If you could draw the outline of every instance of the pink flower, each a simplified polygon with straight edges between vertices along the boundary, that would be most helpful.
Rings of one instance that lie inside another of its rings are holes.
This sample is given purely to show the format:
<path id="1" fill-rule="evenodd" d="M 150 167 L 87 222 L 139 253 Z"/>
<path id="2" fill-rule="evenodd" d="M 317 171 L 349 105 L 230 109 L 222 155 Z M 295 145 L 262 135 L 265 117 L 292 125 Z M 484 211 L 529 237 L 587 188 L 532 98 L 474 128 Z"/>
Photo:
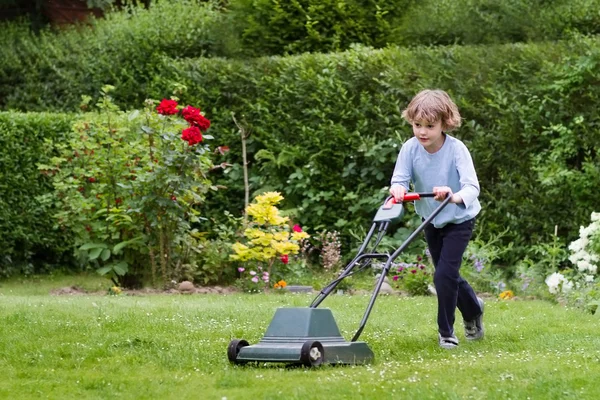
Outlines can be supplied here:
<path id="1" fill-rule="evenodd" d="M 239 267 L 238 270 L 238 272 L 244 272 L 245 270 L 245 268 L 241 267 Z"/>
<path id="2" fill-rule="evenodd" d="M 252 282 L 257 283 L 259 279 L 257 278 L 259 277 L 254 276 L 251 280 Z"/>
<path id="3" fill-rule="evenodd" d="M 302 228 L 297 224 L 295 225 L 294 225 L 292 229 L 293 229 L 294 232 L 302 232 Z"/>
<path id="4" fill-rule="evenodd" d="M 417 270 L 416 269 L 412 269 L 410 272 L 413 274 L 416 274 Z"/>
<path id="5" fill-rule="evenodd" d="M 288 264 L 289 262 L 289 256 L 286 254 L 285 254 L 281 256 L 280 259 L 284 264 Z"/>
<path id="6" fill-rule="evenodd" d="M 394 280 L 392 281 L 396 281 L 400 278 L 396 275 L 395 276 L 394 275 L 392 279 Z"/>
<path id="7" fill-rule="evenodd" d="M 257 275 L 256 274 L 256 272 L 254 271 L 250 271 L 249 274 L 253 276 Z"/>

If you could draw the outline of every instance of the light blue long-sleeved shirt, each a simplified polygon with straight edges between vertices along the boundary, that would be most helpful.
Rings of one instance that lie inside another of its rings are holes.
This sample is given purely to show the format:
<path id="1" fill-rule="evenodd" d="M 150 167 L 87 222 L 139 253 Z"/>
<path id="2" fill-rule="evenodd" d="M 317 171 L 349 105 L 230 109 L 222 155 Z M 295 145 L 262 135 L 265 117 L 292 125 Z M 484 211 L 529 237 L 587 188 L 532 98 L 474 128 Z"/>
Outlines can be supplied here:
<path id="1" fill-rule="evenodd" d="M 473 218 L 480 212 L 481 206 L 477 198 L 480 191 L 480 187 L 472 159 L 469 151 L 462 141 L 446 134 L 443 146 L 435 154 L 428 153 L 415 137 L 408 140 L 404 143 L 399 153 L 391 181 L 391 185 L 403 185 L 408 192 L 410 182 L 413 181 L 415 192 L 432 192 L 434 186 L 448 186 L 463 199 L 463 203 L 457 204 L 450 203 L 433 219 L 432 224 L 437 228 L 441 228 L 449 223 L 458 224 Z M 418 215 L 424 218 L 428 217 L 441 204 L 432 198 L 424 198 L 415 202 L 415 208 Z"/>

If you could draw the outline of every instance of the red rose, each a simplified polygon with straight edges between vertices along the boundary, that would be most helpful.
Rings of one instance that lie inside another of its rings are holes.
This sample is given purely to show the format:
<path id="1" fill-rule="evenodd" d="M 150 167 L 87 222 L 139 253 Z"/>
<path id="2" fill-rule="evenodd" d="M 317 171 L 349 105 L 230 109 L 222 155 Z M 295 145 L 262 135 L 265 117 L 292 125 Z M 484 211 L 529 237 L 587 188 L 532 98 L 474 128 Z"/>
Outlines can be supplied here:
<path id="1" fill-rule="evenodd" d="M 192 126 L 198 127 L 201 131 L 205 132 L 210 126 L 210 121 L 201 114 L 200 109 L 190 106 L 186 106 L 182 111 L 183 118 Z"/>
<path id="2" fill-rule="evenodd" d="M 88 180 L 91 184 L 92 183 L 96 182 L 96 179 L 93 177 L 89 177 L 91 178 L 88 178 Z"/>
<path id="3" fill-rule="evenodd" d="M 201 110 L 197 108 L 188 105 L 182 109 L 182 115 L 185 120 L 191 124 L 192 124 L 195 117 L 195 116 L 199 115 Z"/>
<path id="4" fill-rule="evenodd" d="M 297 224 L 293 226 L 293 231 L 296 232 L 302 232 L 302 228 L 298 225 Z"/>
<path id="5" fill-rule="evenodd" d="M 289 262 L 289 258 L 287 254 L 280 256 L 280 260 L 285 264 L 288 264 Z"/>
<path id="6" fill-rule="evenodd" d="M 195 126 L 192 126 L 184 130 L 183 129 L 181 139 L 187 141 L 190 146 L 192 146 L 196 144 L 201 142 L 203 138 L 201 132 L 199 128 Z"/>
<path id="7" fill-rule="evenodd" d="M 178 112 L 177 108 L 178 104 L 177 102 L 173 100 L 163 99 L 156 109 L 159 114 L 166 115 L 173 115 L 178 113 Z"/>

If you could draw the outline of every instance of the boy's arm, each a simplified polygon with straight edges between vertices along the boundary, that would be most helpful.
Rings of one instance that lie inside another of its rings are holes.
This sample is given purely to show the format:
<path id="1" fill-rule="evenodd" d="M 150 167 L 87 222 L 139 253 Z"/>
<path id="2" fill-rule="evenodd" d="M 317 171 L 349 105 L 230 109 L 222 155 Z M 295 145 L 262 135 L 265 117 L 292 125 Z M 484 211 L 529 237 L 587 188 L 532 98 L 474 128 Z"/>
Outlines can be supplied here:
<path id="1" fill-rule="evenodd" d="M 391 180 L 391 186 L 400 185 L 404 187 L 406 192 L 409 191 L 409 185 L 411 180 L 412 174 L 412 162 L 409 149 L 406 143 L 402 146 L 397 159 L 394 170 Z"/>
<path id="2" fill-rule="evenodd" d="M 477 198 L 480 192 L 480 188 L 477 176 L 470 152 L 464 144 L 457 147 L 456 158 L 456 162 L 461 188 L 455 195 L 459 195 L 462 200 L 462 204 L 459 203 L 459 206 L 469 207 Z"/>

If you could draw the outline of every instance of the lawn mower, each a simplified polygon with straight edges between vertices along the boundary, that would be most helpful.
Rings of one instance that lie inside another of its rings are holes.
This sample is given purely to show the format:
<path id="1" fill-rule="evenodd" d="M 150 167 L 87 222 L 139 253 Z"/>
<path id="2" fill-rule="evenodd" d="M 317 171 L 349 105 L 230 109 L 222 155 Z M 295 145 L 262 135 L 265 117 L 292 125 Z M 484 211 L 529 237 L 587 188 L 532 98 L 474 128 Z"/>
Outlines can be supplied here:
<path id="1" fill-rule="evenodd" d="M 313 367 L 323 364 L 364 364 L 372 362 L 374 354 L 366 343 L 358 340 L 364 328 L 382 285 L 394 261 L 426 226 L 440 213 L 450 200 L 449 195 L 392 254 L 375 252 L 377 246 L 383 238 L 391 223 L 400 220 L 404 213 L 403 203 L 398 203 L 390 195 L 377 211 L 370 229 L 356 256 L 342 271 L 339 276 L 323 288 L 308 308 L 278 308 L 264 336 L 258 344 L 250 345 L 245 339 L 233 339 L 228 346 L 227 353 L 229 361 L 234 364 L 244 364 L 250 362 L 276 362 L 301 365 Z M 345 341 L 341 334 L 330 309 L 317 308 L 342 280 L 368 267 L 374 259 L 386 260 L 358 329 L 350 341 Z M 434 193 L 407 193 L 403 201 L 416 201 L 426 197 L 434 197 Z M 377 238 L 369 253 L 365 251 L 377 229 Z"/>

